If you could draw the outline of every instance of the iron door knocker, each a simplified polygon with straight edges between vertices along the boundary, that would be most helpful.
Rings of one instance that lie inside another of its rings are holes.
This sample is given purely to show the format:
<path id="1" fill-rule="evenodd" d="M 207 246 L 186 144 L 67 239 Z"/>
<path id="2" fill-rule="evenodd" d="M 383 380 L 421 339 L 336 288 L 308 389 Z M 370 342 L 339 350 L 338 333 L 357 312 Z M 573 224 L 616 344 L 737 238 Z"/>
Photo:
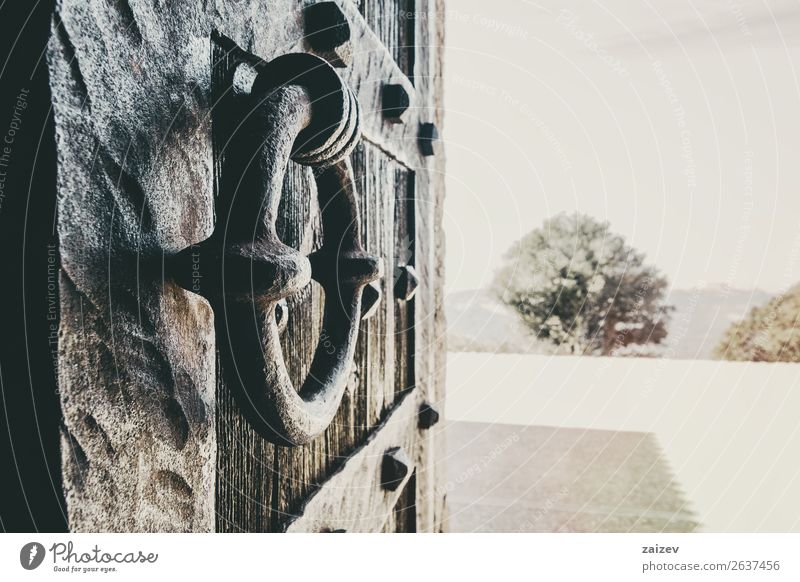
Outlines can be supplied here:
<path id="1" fill-rule="evenodd" d="M 349 376 L 361 315 L 362 293 L 365 287 L 382 276 L 382 260 L 366 253 L 360 242 L 360 218 L 353 173 L 348 157 L 360 138 L 360 107 L 354 94 L 329 64 L 315 55 L 291 53 L 254 66 L 251 89 L 235 97 L 238 110 L 222 164 L 221 191 L 230 193 L 218 202 L 217 221 L 212 236 L 168 259 L 170 272 L 181 286 L 205 296 L 214 308 L 218 346 L 229 385 L 245 418 L 260 435 L 279 445 L 292 446 L 305 444 L 328 428 L 340 404 Z M 286 168 L 290 159 L 300 164 L 312 166 L 322 215 L 323 243 L 319 250 L 307 256 L 281 242 L 275 230 Z M 326 293 L 322 337 L 318 343 L 307 378 L 298 391 L 290 380 L 279 339 L 281 328 L 286 322 L 285 299 L 307 285 L 313 277 Z M 191 282 L 192 265 L 203 264 L 203 287 L 198 290 Z"/>

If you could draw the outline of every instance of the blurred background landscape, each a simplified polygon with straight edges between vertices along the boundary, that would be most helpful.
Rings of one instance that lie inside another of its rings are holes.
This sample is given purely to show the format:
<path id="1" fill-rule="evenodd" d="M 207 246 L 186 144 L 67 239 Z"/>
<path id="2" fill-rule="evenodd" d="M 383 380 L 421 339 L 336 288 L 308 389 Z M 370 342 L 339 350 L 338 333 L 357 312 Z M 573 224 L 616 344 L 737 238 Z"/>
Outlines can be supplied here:
<path id="1" fill-rule="evenodd" d="M 765 3 L 747 0 L 631 4 L 622 0 L 486 4 L 467 0 L 448 6 L 445 138 L 448 158 L 446 300 L 448 347 L 448 501 L 453 531 L 800 531 L 800 424 L 796 421 L 800 407 L 800 156 L 800 7 L 788 0 Z M 564 217 L 577 217 L 591 228 L 573 227 Z"/>
<path id="2" fill-rule="evenodd" d="M 666 300 L 676 308 L 668 325 L 668 334 L 658 353 L 663 357 L 678 359 L 714 359 L 713 349 L 719 344 L 727 328 L 733 323 L 742 319 L 755 307 L 762 307 L 773 295 L 758 289 L 730 289 L 720 285 L 671 291 Z M 455 352 L 473 352 L 535 354 L 549 354 L 554 352 L 554 346 L 540 340 L 521 322 L 513 309 L 503 304 L 486 289 L 472 289 L 453 292 L 447 295 L 445 304 L 448 328 L 448 350 Z"/>

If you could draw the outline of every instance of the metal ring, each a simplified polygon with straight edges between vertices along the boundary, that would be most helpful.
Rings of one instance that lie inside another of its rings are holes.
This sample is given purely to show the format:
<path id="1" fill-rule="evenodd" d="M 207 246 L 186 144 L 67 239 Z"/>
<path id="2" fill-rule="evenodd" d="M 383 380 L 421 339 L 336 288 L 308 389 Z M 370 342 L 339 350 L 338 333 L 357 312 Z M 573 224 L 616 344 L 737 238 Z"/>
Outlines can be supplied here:
<path id="1" fill-rule="evenodd" d="M 326 429 L 337 412 L 349 378 L 361 316 L 361 299 L 363 288 L 383 275 L 382 260 L 366 253 L 360 242 L 360 215 L 352 168 L 347 157 L 360 138 L 360 111 L 356 97 L 326 62 L 310 54 L 293 54 L 280 57 L 262 67 L 231 139 L 223 167 L 223 189 L 231 190 L 226 212 L 221 212 L 211 238 L 177 255 L 170 268 L 184 275 L 175 277 L 187 290 L 187 264 L 200 254 L 204 263 L 215 265 L 214 281 L 200 291 L 214 307 L 219 349 L 227 387 L 232 391 L 245 418 L 260 435 L 274 443 L 286 446 L 304 445 Z M 280 328 L 275 316 L 276 304 L 302 289 L 313 277 L 325 291 L 323 331 L 306 378 L 299 390 L 291 382 L 280 343 Z M 323 246 L 309 257 L 283 244 L 277 236 L 276 224 L 285 171 L 290 159 L 315 167 L 314 175 L 322 216 Z"/>

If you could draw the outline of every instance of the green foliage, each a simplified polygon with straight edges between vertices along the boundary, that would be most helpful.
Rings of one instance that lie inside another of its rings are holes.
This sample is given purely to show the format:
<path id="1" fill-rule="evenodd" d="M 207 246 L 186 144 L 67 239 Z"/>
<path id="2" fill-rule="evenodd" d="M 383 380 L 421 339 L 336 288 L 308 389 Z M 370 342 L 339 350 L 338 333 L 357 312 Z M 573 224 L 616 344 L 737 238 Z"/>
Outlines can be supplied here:
<path id="1" fill-rule="evenodd" d="M 774 362 L 800 362 L 800 333 L 797 328 L 800 323 L 800 284 L 788 291 L 773 298 L 765 306 L 753 308 L 743 320 L 733 323 L 726 331 L 715 350 L 715 355 L 721 359 L 741 361 Z"/>
<path id="2" fill-rule="evenodd" d="M 506 262 L 496 275 L 492 291 L 504 302 L 514 308 L 523 321 L 541 338 L 545 338 L 573 353 L 605 355 L 616 355 L 630 347 L 659 343 L 667 336 L 666 325 L 671 307 L 664 304 L 667 281 L 655 268 L 644 264 L 644 255 L 626 245 L 622 236 L 609 232 L 608 224 L 578 213 L 557 215 L 512 245 L 506 256 Z"/>

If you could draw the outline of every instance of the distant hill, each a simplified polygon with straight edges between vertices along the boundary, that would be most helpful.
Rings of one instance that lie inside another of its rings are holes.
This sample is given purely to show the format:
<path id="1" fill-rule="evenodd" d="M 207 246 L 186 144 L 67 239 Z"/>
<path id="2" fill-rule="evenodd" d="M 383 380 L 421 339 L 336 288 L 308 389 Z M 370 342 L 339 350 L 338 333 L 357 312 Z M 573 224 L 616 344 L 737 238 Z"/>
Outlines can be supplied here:
<path id="1" fill-rule="evenodd" d="M 758 290 L 732 289 L 719 285 L 683 290 L 674 290 L 669 296 L 669 300 L 676 308 L 672 315 L 666 345 L 665 357 L 677 359 L 712 359 L 713 350 L 730 324 L 742 318 L 754 307 L 763 305 L 771 298 L 771 294 Z"/>
<path id="2" fill-rule="evenodd" d="M 448 332 L 448 350 L 453 351 L 466 351 L 508 353 L 548 353 L 547 345 L 539 341 L 532 335 L 510 307 L 501 303 L 483 289 L 475 289 L 448 294 L 445 300 Z"/>
<path id="3" fill-rule="evenodd" d="M 669 334 L 662 348 L 658 350 L 664 357 L 676 359 L 708 359 L 712 357 L 713 349 L 730 323 L 744 317 L 753 307 L 762 305 L 770 299 L 772 295 L 760 290 L 747 290 L 726 288 L 720 284 L 692 289 L 674 290 L 669 296 L 669 302 L 675 306 L 669 326 Z M 511 308 L 502 304 L 485 290 L 477 289 L 448 294 L 445 301 L 448 330 L 448 350 L 453 351 L 475 351 L 480 352 L 545 354 L 554 352 L 552 346 L 535 338 L 522 323 Z"/>

